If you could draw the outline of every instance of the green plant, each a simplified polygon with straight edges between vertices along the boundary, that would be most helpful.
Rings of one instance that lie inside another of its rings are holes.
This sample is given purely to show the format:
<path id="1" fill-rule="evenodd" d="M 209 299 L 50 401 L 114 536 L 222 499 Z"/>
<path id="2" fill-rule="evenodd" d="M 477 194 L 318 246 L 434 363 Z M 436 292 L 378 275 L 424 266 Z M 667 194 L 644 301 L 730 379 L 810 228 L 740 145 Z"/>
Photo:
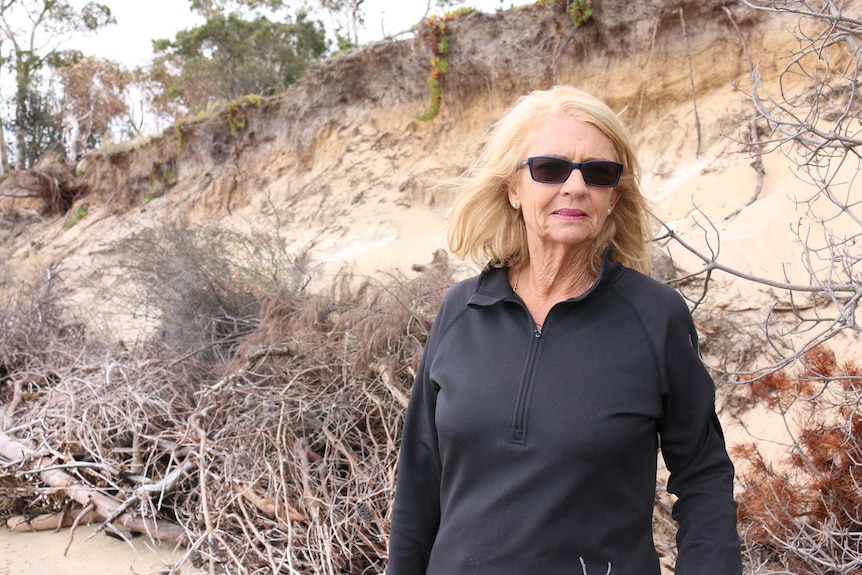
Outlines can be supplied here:
<path id="1" fill-rule="evenodd" d="M 146 193 L 143 200 L 145 206 L 153 200 L 164 195 L 170 187 L 176 184 L 178 176 L 176 158 L 174 158 L 165 162 L 153 164 L 149 179 L 149 192 Z"/>
<path id="2" fill-rule="evenodd" d="M 63 228 L 64 230 L 68 230 L 72 227 L 82 219 L 88 215 L 88 206 L 85 202 L 77 206 L 75 211 L 69 219 L 64 223 Z"/>
<path id="3" fill-rule="evenodd" d="M 166 166 L 159 166 L 159 168 L 156 172 L 156 176 L 160 179 L 165 182 L 174 182 L 177 178 L 177 174 L 174 168 L 170 164 Z"/>
<path id="4" fill-rule="evenodd" d="M 241 100 L 247 102 L 257 108 L 261 108 L 263 103 L 263 99 L 260 95 L 254 94 L 249 94 L 242 97 Z"/>
<path id="5" fill-rule="evenodd" d="M 570 21 L 574 27 L 578 27 L 585 23 L 592 17 L 593 11 L 591 5 L 593 0 L 538 0 L 537 5 L 551 8 L 568 15 Z"/>
<path id="6" fill-rule="evenodd" d="M 427 83 L 431 90 L 431 105 L 427 111 L 415 117 L 420 121 L 429 121 L 436 117 L 439 111 L 442 100 L 442 92 L 443 78 L 449 69 L 449 36 L 447 32 L 447 22 L 464 15 L 471 13 L 473 9 L 464 7 L 452 12 L 448 12 L 441 17 L 433 15 L 424 20 L 422 26 L 427 30 L 426 35 L 432 49 L 431 69 L 428 76 Z"/>
<path id="7" fill-rule="evenodd" d="M 155 183 L 151 183 L 151 191 L 150 191 L 144 195 L 143 202 L 144 206 L 148 205 L 151 202 L 155 199 L 161 197 L 165 194 L 165 188 Z"/>
<path id="8" fill-rule="evenodd" d="M 591 6 L 591 0 L 576 0 L 571 2 L 568 9 L 568 13 L 571 21 L 574 26 L 577 27 L 581 25 L 590 19 L 593 13 Z"/>
<path id="9" fill-rule="evenodd" d="M 235 136 L 247 127 L 247 117 L 243 108 L 247 104 L 251 105 L 259 109 L 262 105 L 263 99 L 260 95 L 250 94 L 227 103 L 226 109 L 227 119 L 233 136 Z"/>
<path id="10" fill-rule="evenodd" d="M 226 107 L 227 120 L 231 130 L 232 135 L 235 136 L 247 127 L 247 118 L 243 109 L 241 101 L 235 100 L 228 103 Z"/>
<path id="11" fill-rule="evenodd" d="M 177 138 L 178 144 L 178 155 L 181 155 L 183 151 L 183 136 L 184 136 L 181 123 L 177 122 L 174 126 L 174 130 Z"/>

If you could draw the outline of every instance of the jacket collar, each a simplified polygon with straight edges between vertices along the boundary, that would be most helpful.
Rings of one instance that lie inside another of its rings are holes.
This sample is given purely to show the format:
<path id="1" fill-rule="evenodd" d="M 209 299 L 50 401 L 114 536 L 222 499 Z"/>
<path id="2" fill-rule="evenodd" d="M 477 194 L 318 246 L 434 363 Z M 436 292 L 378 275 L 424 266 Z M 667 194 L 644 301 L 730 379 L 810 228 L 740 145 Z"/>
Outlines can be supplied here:
<path id="1" fill-rule="evenodd" d="M 518 299 L 508 281 L 508 268 L 486 268 L 480 275 L 475 289 L 467 303 L 473 306 L 490 306 L 505 300 L 513 300 Z M 611 249 L 607 248 L 603 254 L 599 278 L 588 291 L 572 301 L 580 300 L 588 297 L 601 286 L 608 284 L 615 279 L 622 269 L 622 265 L 618 262 L 610 259 Z"/>

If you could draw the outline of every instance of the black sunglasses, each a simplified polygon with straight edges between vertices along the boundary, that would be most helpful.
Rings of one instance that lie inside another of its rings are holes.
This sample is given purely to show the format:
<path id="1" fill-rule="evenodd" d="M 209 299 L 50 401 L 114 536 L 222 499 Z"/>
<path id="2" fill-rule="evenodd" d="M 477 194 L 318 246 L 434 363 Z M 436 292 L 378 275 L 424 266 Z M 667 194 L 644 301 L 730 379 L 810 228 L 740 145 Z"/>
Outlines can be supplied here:
<path id="1" fill-rule="evenodd" d="M 579 169 L 586 184 L 595 187 L 613 187 L 618 184 L 623 171 L 623 165 L 612 161 L 596 160 L 580 163 L 554 157 L 545 156 L 529 157 L 518 167 L 529 166 L 531 178 L 536 182 L 551 184 L 561 184 L 567 180 L 574 169 Z"/>

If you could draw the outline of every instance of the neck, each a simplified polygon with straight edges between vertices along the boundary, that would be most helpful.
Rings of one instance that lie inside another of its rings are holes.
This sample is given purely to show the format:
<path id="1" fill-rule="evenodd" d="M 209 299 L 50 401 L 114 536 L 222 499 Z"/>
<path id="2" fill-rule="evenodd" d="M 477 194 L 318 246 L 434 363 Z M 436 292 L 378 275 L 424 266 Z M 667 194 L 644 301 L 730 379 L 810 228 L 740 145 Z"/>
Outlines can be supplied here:
<path id="1" fill-rule="evenodd" d="M 581 295 L 590 289 L 596 279 L 591 267 L 590 254 L 586 253 L 575 257 L 557 259 L 540 256 L 536 257 L 531 257 L 528 263 L 514 271 L 513 285 L 519 293 L 530 292 L 533 296 L 546 301 L 552 300 L 561 301 Z"/>

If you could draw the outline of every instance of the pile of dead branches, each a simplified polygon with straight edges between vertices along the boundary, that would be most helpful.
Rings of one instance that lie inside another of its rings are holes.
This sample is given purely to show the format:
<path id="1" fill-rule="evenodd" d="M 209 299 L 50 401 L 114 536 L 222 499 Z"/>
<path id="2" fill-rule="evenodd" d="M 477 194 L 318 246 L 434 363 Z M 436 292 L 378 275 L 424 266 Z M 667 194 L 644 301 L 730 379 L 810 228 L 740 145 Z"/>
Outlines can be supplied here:
<path id="1" fill-rule="evenodd" d="M 66 340 L 53 358 L 35 353 L 56 336 L 53 324 L 19 342 L 4 341 L 0 364 L 0 448 L 0 512 L 12 528 L 37 528 L 47 520 L 66 525 L 87 521 L 126 537 L 131 531 L 185 545 L 185 561 L 214 573 L 378 573 L 384 569 L 387 545 L 385 525 L 392 500 L 399 433 L 410 386 L 439 301 L 454 279 L 444 258 L 411 280 L 394 276 L 385 281 L 339 277 L 327 293 L 288 292 L 262 301 L 258 328 L 242 340 L 229 363 L 202 366 L 200 356 L 176 354 L 156 345 L 130 351 Z M 11 326 L 18 307 L 5 306 L 0 320 Z"/>

